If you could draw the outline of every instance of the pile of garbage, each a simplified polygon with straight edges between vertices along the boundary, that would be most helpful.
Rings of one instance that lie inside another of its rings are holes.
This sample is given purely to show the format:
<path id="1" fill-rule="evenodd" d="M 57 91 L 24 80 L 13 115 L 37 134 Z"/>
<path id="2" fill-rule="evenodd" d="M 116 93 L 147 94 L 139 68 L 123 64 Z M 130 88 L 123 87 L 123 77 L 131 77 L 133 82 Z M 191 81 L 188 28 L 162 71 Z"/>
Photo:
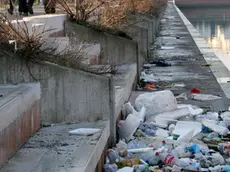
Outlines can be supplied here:
<path id="1" fill-rule="evenodd" d="M 119 121 L 118 125 L 119 129 L 119 141 L 114 148 L 108 150 L 107 153 L 106 163 L 104 167 L 105 172 L 134 172 L 167 171 L 171 172 L 190 171 L 202 171 L 221 172 L 223 171 L 230 172 L 230 141 L 229 137 L 230 121 L 230 113 L 229 109 L 224 112 L 204 112 L 201 108 L 191 105 L 181 104 L 177 104 L 176 98 L 170 90 L 142 94 L 138 96 L 135 101 L 135 109 L 130 103 L 126 103 L 122 108 L 123 120 Z"/>

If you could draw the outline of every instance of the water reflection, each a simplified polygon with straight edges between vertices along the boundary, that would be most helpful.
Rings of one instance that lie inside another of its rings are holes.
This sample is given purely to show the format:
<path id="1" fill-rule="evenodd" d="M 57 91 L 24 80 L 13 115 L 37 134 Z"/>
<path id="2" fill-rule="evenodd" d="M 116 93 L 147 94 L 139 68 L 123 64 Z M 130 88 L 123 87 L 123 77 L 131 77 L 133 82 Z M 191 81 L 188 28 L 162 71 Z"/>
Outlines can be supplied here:
<path id="1" fill-rule="evenodd" d="M 211 47 L 212 47 L 216 50 L 220 50 L 226 53 L 230 52 L 230 8 L 222 8 L 214 9 L 216 8 L 209 9 L 203 8 L 201 9 L 197 8 L 195 9 L 182 9 L 183 12 L 190 21 L 194 26 L 207 41 Z"/>

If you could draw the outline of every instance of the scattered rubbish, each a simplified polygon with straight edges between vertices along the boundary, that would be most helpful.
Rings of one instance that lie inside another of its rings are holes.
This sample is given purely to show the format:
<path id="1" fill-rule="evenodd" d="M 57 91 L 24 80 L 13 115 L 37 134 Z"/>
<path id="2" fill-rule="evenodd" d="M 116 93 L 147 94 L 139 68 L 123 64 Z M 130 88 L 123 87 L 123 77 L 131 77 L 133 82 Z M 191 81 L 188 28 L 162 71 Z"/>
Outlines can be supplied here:
<path id="1" fill-rule="evenodd" d="M 156 85 L 153 83 L 149 83 L 151 84 L 147 84 L 143 87 L 146 89 L 152 88 L 152 89 L 156 88 Z"/>
<path id="2" fill-rule="evenodd" d="M 194 100 L 207 101 L 212 100 L 221 99 L 221 97 L 209 94 L 191 94 L 192 99 Z"/>
<path id="3" fill-rule="evenodd" d="M 174 47 L 169 47 L 171 46 L 165 47 L 167 46 L 161 46 L 161 49 L 164 50 L 171 50 L 176 48 Z"/>
<path id="4" fill-rule="evenodd" d="M 140 80 L 145 83 L 148 82 L 156 82 L 157 81 L 153 74 L 147 74 L 143 71 L 142 71 L 140 76 Z"/>
<path id="5" fill-rule="evenodd" d="M 126 140 L 127 141 L 129 141 L 139 126 L 140 124 L 140 119 L 133 115 L 134 114 L 129 114 L 124 123 L 121 127 L 120 126 L 119 133 L 120 137 Z"/>
<path id="6" fill-rule="evenodd" d="M 91 128 L 80 128 L 75 130 L 69 131 L 69 134 L 76 135 L 86 135 L 86 136 L 95 134 L 101 131 L 101 129 Z"/>
<path id="7" fill-rule="evenodd" d="M 181 99 L 188 100 L 186 93 L 182 93 L 179 95 L 174 97 L 177 99 Z"/>
<path id="8" fill-rule="evenodd" d="M 161 67 L 166 67 L 171 66 L 171 64 L 167 62 L 163 59 L 159 59 L 161 60 L 150 61 L 149 64 L 154 65 Z M 164 48 L 168 48 L 168 47 L 163 47 Z M 170 46 L 169 49 L 170 48 L 171 48 Z M 161 47 L 161 48 L 162 48 L 162 47 Z"/>
<path id="9" fill-rule="evenodd" d="M 134 168 L 132 167 L 123 167 L 123 168 L 118 170 L 117 172 L 133 172 Z"/>
<path id="10" fill-rule="evenodd" d="M 105 172 L 117 172 L 118 170 L 118 168 L 116 164 L 105 164 L 104 167 Z"/>
<path id="11" fill-rule="evenodd" d="M 219 133 L 221 135 L 226 136 L 228 134 L 229 130 L 225 127 L 221 126 L 215 123 L 217 122 L 213 120 L 204 119 L 202 122 L 203 125 L 208 128 L 214 131 L 215 132 Z"/>
<path id="12" fill-rule="evenodd" d="M 202 64 L 203 67 L 210 67 L 212 65 L 210 64 Z"/>
<path id="13" fill-rule="evenodd" d="M 160 60 L 155 63 L 157 65 L 155 66 L 163 67 L 167 67 L 172 65 L 164 60 Z"/>
<path id="14" fill-rule="evenodd" d="M 206 112 L 200 107 L 189 104 L 177 104 L 176 99 L 170 91 L 158 91 L 160 92 L 148 93 L 138 96 L 135 102 L 135 110 L 129 102 L 124 106 L 123 110 L 127 117 L 125 120 L 120 120 L 118 124 L 119 130 L 119 141 L 113 149 L 108 149 L 107 154 L 107 160 L 104 166 L 105 172 L 113 172 L 117 171 L 124 172 L 158 172 L 179 172 L 183 171 L 192 172 L 204 171 L 211 172 L 221 172 L 223 171 L 230 172 L 230 141 L 229 137 L 230 119 L 230 111 L 214 112 Z"/>
<path id="15" fill-rule="evenodd" d="M 199 133 L 201 132 L 202 125 L 200 124 L 202 123 L 196 122 L 180 121 L 178 121 L 175 127 L 175 129 L 173 133 L 173 134 L 181 136 L 182 134 L 183 136 L 185 132 L 186 133 L 192 130 L 194 130 L 193 135 L 193 137 Z"/>
<path id="16" fill-rule="evenodd" d="M 142 107 L 145 107 L 146 111 L 146 117 L 147 119 L 151 117 L 153 115 L 157 115 L 157 114 L 165 112 L 174 110 L 177 108 L 177 104 L 176 99 L 171 91 L 167 90 L 163 91 L 160 91 L 151 93 L 147 93 L 139 95 L 136 99 L 135 102 L 135 106 L 138 111 L 140 111 Z"/>
<path id="17" fill-rule="evenodd" d="M 192 95 L 193 93 L 197 94 L 195 93 L 200 93 L 201 91 L 197 88 L 193 88 L 191 91 Z"/>
<path id="18" fill-rule="evenodd" d="M 174 83 L 173 86 L 176 87 L 185 87 L 185 84 L 183 83 Z"/>

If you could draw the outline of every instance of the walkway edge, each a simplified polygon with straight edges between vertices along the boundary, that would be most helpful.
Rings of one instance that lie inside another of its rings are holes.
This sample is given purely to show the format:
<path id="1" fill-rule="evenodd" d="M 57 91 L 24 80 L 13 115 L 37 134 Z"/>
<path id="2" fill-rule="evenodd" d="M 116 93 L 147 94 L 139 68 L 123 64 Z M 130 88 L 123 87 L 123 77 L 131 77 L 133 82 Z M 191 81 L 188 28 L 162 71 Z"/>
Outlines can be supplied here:
<path id="1" fill-rule="evenodd" d="M 230 82 L 229 84 L 226 80 L 226 78 L 230 78 L 230 72 L 227 68 L 219 58 L 216 54 L 214 50 L 210 47 L 206 41 L 200 34 L 196 29 L 185 16 L 178 7 L 174 4 L 175 7 L 178 13 L 189 32 L 198 48 L 205 60 L 208 64 L 211 64 L 210 68 L 215 77 L 217 81 L 221 87 L 227 98 L 230 98 Z"/>

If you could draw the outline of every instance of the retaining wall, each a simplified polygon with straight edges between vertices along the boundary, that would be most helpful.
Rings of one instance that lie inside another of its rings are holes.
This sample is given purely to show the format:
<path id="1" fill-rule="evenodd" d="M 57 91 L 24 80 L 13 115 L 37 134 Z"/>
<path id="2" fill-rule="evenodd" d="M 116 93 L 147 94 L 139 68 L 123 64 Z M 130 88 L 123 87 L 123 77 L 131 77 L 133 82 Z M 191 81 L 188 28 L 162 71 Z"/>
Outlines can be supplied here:
<path id="1" fill-rule="evenodd" d="M 40 126 L 40 84 L 25 84 L 16 86 L 8 85 L 0 85 L 0 95 L 1 93 L 0 102 L 0 116 L 1 118 L 0 123 L 0 167 L 6 163 L 16 152 L 29 138 L 31 136 L 39 130 Z"/>
<path id="2" fill-rule="evenodd" d="M 52 64 L 44 63 L 39 64 L 35 63 L 29 64 L 29 69 L 26 62 L 21 60 L 16 57 L 6 57 L 0 56 L 0 74 L 0 84 L 13 83 L 21 83 L 34 81 L 34 80 L 30 73 L 41 83 L 41 90 L 42 94 L 41 99 L 41 119 L 42 123 L 72 122 L 93 121 L 100 119 L 108 119 L 110 111 L 109 102 L 110 101 L 109 96 L 109 79 L 108 77 L 96 75 L 85 72 L 63 67 Z"/>
<path id="3" fill-rule="evenodd" d="M 110 63 L 117 64 L 127 64 L 136 63 L 137 61 L 137 46 L 136 42 L 126 38 L 121 37 L 101 31 L 97 30 L 95 30 L 91 28 L 76 24 L 77 23 L 66 22 L 65 25 L 65 30 L 67 34 L 67 36 L 71 37 L 75 40 L 77 38 L 79 42 L 98 43 L 100 43 L 102 51 L 101 54 L 101 64 L 106 64 Z"/>

